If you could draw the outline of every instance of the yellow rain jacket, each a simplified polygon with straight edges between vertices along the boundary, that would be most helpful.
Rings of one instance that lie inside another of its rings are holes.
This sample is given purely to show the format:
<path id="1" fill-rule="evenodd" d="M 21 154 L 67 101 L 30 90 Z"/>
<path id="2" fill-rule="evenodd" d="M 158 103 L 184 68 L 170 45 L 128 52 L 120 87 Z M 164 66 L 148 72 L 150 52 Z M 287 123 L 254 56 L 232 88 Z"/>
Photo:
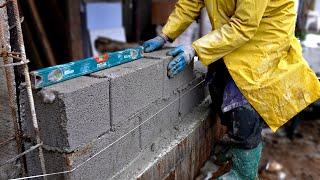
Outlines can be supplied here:
<path id="1" fill-rule="evenodd" d="M 211 32 L 193 43 L 193 47 L 196 51 L 202 63 L 208 65 L 223 57 L 225 63 L 230 73 L 240 90 L 250 103 L 272 129 L 274 132 L 290 119 L 309 105 L 320 98 L 320 84 L 315 74 L 310 68 L 302 56 L 302 50 L 298 40 L 294 37 L 295 21 L 296 17 L 294 0 L 179 0 L 176 5 L 175 9 L 169 18 L 167 23 L 163 29 L 163 33 L 173 40 L 182 33 L 199 15 L 202 8 L 206 7 L 213 29 Z"/>

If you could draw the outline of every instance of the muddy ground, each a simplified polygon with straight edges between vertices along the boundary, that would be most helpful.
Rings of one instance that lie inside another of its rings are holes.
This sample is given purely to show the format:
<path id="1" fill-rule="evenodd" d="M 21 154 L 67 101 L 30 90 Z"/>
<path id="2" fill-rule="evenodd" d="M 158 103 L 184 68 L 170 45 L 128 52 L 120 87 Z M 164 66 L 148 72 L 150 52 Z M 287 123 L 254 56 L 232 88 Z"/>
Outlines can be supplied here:
<path id="1" fill-rule="evenodd" d="M 310 180 L 316 180 L 320 179 L 320 120 L 303 120 L 298 130 L 298 135 L 292 141 L 283 135 L 275 134 L 270 134 L 265 137 L 265 146 L 261 160 L 260 179 L 267 180 L 281 179 L 280 176 L 284 179 L 295 180 L 293 179 Z M 268 162 L 270 162 L 269 165 L 272 163 L 280 168 L 282 165 L 282 170 L 279 170 L 272 173 L 264 170 Z"/>
<path id="2" fill-rule="evenodd" d="M 284 135 L 286 134 L 280 132 L 276 134 L 272 133 L 264 135 L 264 148 L 259 170 L 259 176 L 260 180 L 320 180 L 320 119 L 318 120 L 303 120 L 299 127 L 297 136 L 291 140 Z M 207 164 L 202 169 L 202 173 L 196 178 L 197 180 L 210 179 L 212 170 L 213 171 L 218 168 L 213 164 L 212 160 L 208 160 Z"/>

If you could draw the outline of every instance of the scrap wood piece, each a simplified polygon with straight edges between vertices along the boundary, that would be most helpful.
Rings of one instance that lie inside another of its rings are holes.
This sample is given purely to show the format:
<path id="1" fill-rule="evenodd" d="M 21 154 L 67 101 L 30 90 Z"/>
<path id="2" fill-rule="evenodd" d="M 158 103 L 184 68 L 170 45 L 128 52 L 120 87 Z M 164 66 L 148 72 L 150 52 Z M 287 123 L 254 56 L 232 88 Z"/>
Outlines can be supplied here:
<path id="1" fill-rule="evenodd" d="M 105 37 L 99 37 L 95 40 L 94 44 L 97 51 L 102 54 L 109 52 L 119 51 L 120 50 L 129 48 L 133 48 L 138 46 L 138 44 L 134 43 L 127 43 L 115 40 Z"/>

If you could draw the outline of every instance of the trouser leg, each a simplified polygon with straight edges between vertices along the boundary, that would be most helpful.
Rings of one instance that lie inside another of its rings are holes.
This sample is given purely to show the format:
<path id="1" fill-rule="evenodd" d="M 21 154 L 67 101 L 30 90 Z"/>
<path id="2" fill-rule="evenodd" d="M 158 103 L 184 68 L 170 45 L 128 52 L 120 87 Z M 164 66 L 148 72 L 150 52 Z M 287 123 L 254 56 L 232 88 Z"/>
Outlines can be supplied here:
<path id="1" fill-rule="evenodd" d="M 262 140 L 261 133 L 264 123 L 258 113 L 249 105 L 244 105 L 246 106 L 239 107 L 227 113 L 227 123 L 229 127 L 228 138 L 223 139 L 225 146 L 231 147 L 227 153 L 231 158 L 232 166 L 231 171 L 217 179 L 239 179 L 252 180 L 257 178 L 258 168 L 261 156 L 262 148 Z"/>
<path id="2" fill-rule="evenodd" d="M 299 114 L 297 115 L 290 120 L 285 126 L 285 128 L 286 134 L 289 139 L 293 140 L 294 137 L 297 133 L 297 129 L 301 122 L 301 119 Z"/>
<path id="3" fill-rule="evenodd" d="M 234 109 L 235 110 L 232 110 L 226 114 L 226 119 L 229 131 L 228 134 L 231 147 L 232 146 L 238 148 L 247 149 L 251 149 L 256 147 L 261 143 L 262 139 L 261 132 L 263 128 L 264 124 L 264 122 L 258 113 L 253 109 L 251 105 L 248 104 Z"/>
<path id="4" fill-rule="evenodd" d="M 217 147 L 215 149 L 219 148 L 218 159 L 222 162 L 232 160 L 232 168 L 230 172 L 220 178 L 225 179 L 253 179 L 256 177 L 262 149 L 261 138 L 261 133 L 263 125 L 263 122 L 257 112 L 249 105 L 245 105 L 232 110 L 227 113 L 223 113 L 221 110 L 221 106 L 223 102 L 223 96 L 228 74 L 223 61 L 219 61 L 208 68 L 209 70 L 207 77 L 207 81 L 211 97 L 213 102 L 212 107 L 213 114 L 218 114 L 222 122 L 222 124 L 227 126 L 229 130 L 226 141 L 223 137 L 223 142 Z"/>
<path id="5" fill-rule="evenodd" d="M 223 60 L 218 60 L 218 61 L 210 65 L 209 64 L 206 80 L 209 90 L 212 102 L 211 107 L 211 111 L 210 115 L 213 120 L 215 121 L 215 125 L 214 130 L 215 131 L 214 142 L 213 147 L 215 156 L 218 158 L 216 162 L 220 164 L 223 164 L 228 159 L 226 156 L 226 152 L 228 151 L 229 147 L 218 144 L 220 140 L 225 133 L 227 128 L 223 122 L 225 122 L 224 118 L 226 118 L 221 109 L 221 106 L 223 102 L 223 95 L 225 87 L 227 70 L 224 64 Z"/>
<path id="6" fill-rule="evenodd" d="M 227 70 L 224 64 L 223 60 L 218 60 L 218 61 L 208 66 L 208 72 L 206 78 L 206 83 L 208 86 L 212 102 L 211 107 L 212 112 L 216 113 L 222 118 L 223 114 L 221 110 L 221 106 L 223 102 L 223 95 L 225 87 Z"/>

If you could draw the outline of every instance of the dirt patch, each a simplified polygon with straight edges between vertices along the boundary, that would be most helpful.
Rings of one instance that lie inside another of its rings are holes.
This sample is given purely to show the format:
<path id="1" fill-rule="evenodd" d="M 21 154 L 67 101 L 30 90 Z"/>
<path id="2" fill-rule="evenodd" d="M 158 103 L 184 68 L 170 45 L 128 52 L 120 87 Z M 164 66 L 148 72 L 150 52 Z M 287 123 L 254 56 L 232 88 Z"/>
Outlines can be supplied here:
<path id="1" fill-rule="evenodd" d="M 260 179 L 266 180 L 283 179 L 288 179 L 315 180 L 320 179 L 320 120 L 308 120 L 302 122 L 298 132 L 301 134 L 301 137 L 297 137 L 291 140 L 284 136 L 280 136 L 276 134 L 266 136 L 264 149 L 261 161 L 260 172 Z M 281 171 L 271 173 L 264 170 L 267 163 L 272 161 L 279 163 L 283 167 Z M 280 178 L 280 174 L 282 174 L 282 178 Z"/>

